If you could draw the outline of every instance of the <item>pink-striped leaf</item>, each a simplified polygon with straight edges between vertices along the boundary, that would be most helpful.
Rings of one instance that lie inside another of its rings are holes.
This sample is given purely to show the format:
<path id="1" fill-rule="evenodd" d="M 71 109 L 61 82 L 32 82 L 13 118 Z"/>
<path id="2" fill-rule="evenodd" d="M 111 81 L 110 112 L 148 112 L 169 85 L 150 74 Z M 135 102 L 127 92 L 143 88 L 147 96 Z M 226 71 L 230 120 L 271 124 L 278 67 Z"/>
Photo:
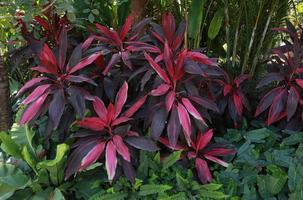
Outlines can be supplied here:
<path id="1" fill-rule="evenodd" d="M 177 143 L 176 145 L 172 145 L 169 141 L 169 140 L 163 137 L 160 137 L 158 141 L 167 147 L 173 150 L 179 151 L 180 150 L 185 150 L 185 148 L 179 144 Z"/>
<path id="2" fill-rule="evenodd" d="M 44 67 L 48 68 L 48 70 L 54 74 L 58 74 L 57 73 L 58 68 L 56 58 L 52 51 L 51 50 L 48 46 L 49 45 L 45 44 L 39 56 L 40 60 L 40 65 Z"/>
<path id="3" fill-rule="evenodd" d="M 34 86 L 34 85 L 39 83 L 45 80 L 49 80 L 48 79 L 47 77 L 36 77 L 38 78 L 34 78 L 28 81 L 18 92 L 16 96 L 19 96 L 27 90 Z"/>
<path id="4" fill-rule="evenodd" d="M 128 109 L 123 113 L 123 116 L 127 117 L 131 117 L 135 114 L 133 113 L 136 113 L 145 102 L 147 97 L 147 95 L 146 95 L 142 97 L 134 104 Z"/>
<path id="5" fill-rule="evenodd" d="M 40 110 L 48 95 L 48 92 L 46 92 L 35 101 L 27 107 L 25 111 L 24 111 L 20 120 L 20 124 L 22 124 L 22 125 L 29 122 L 29 121 L 33 119 Z"/>
<path id="6" fill-rule="evenodd" d="M 125 160 L 129 162 L 131 161 L 130 154 L 128 148 L 123 141 L 120 135 L 115 135 L 113 138 L 113 142 L 117 151 L 123 158 Z"/>
<path id="7" fill-rule="evenodd" d="M 107 110 L 102 100 L 98 97 L 96 97 L 93 102 L 93 106 L 96 113 L 100 118 L 105 120 L 107 116 Z"/>
<path id="8" fill-rule="evenodd" d="M 114 120 L 111 125 L 114 126 L 116 126 L 131 120 L 131 118 L 125 117 L 121 116 L 123 117 L 120 117 Z"/>
<path id="9" fill-rule="evenodd" d="M 217 66 L 217 64 L 215 63 L 209 58 L 205 55 L 199 52 L 195 52 L 189 51 L 187 52 L 187 56 L 185 56 L 191 60 L 198 62 L 202 64 L 213 66 Z"/>
<path id="10" fill-rule="evenodd" d="M 150 95 L 155 96 L 161 96 L 167 93 L 167 92 L 171 87 L 170 85 L 166 84 L 162 84 L 160 85 L 155 89 L 153 89 L 150 93 Z"/>
<path id="11" fill-rule="evenodd" d="M 191 146 L 191 123 L 190 118 L 187 111 L 183 105 L 179 103 L 178 104 L 177 108 L 178 112 L 179 120 L 182 127 L 184 131 L 184 135 L 186 140 L 188 144 L 188 146 Z"/>
<path id="12" fill-rule="evenodd" d="M 196 158 L 195 164 L 198 176 L 200 180 L 203 184 L 205 184 L 212 181 L 212 176 L 207 163 L 206 161 L 199 158 Z"/>
<path id="13" fill-rule="evenodd" d="M 34 66 L 36 67 L 32 67 L 31 70 L 40 72 L 41 73 L 55 74 L 56 76 L 57 72 L 56 72 L 51 69 L 47 67 L 41 66 Z"/>
<path id="14" fill-rule="evenodd" d="M 213 136 L 213 131 L 214 130 L 210 129 L 205 133 L 204 134 L 200 132 L 198 135 L 197 139 L 196 148 L 196 152 L 197 152 L 204 149 L 208 144 L 211 140 Z"/>
<path id="15" fill-rule="evenodd" d="M 28 104 L 32 102 L 38 98 L 45 93 L 46 90 L 50 88 L 51 84 L 47 84 L 39 86 L 27 97 L 27 98 L 22 101 L 22 104 Z"/>
<path id="16" fill-rule="evenodd" d="M 219 164 L 225 167 L 228 167 L 228 163 L 218 158 L 211 155 L 206 154 L 202 155 L 207 159 L 214 162 Z"/>
<path id="17" fill-rule="evenodd" d="M 102 34 L 106 37 L 116 43 L 114 44 L 119 47 L 121 47 L 122 43 L 122 42 L 117 32 L 116 31 L 112 31 L 108 28 L 102 25 L 98 24 L 96 24 L 96 27 L 100 30 L 101 34 Z"/>
<path id="18" fill-rule="evenodd" d="M 95 53 L 81 60 L 80 62 L 70 69 L 68 73 L 71 74 L 76 72 L 77 71 L 82 69 L 95 61 L 101 54 L 98 52 L 96 53 Z"/>
<path id="19" fill-rule="evenodd" d="M 126 19 L 124 24 L 120 32 L 120 37 L 122 41 L 124 40 L 127 34 L 130 30 L 133 23 L 133 16 L 129 15 Z"/>
<path id="20" fill-rule="evenodd" d="M 169 74 L 172 80 L 174 78 L 175 70 L 174 70 L 172 54 L 171 49 L 170 49 L 167 41 L 165 41 L 164 50 L 163 58 L 164 60 L 165 65 Z"/>
<path id="21" fill-rule="evenodd" d="M 144 51 L 144 55 L 146 59 L 154 70 L 156 71 L 159 76 L 165 83 L 170 84 L 170 80 L 166 74 L 166 73 L 152 58 L 145 52 Z"/>
<path id="22" fill-rule="evenodd" d="M 205 121 L 200 114 L 192 104 L 189 99 L 185 98 L 182 98 L 182 102 L 185 107 L 190 114 L 195 118 L 205 125 L 206 127 L 207 125 Z"/>
<path id="23" fill-rule="evenodd" d="M 233 94 L 233 102 L 235 106 L 236 111 L 239 116 L 242 116 L 243 109 L 243 105 L 240 97 L 235 91 Z"/>
<path id="24" fill-rule="evenodd" d="M 122 86 L 118 92 L 116 96 L 115 103 L 115 117 L 116 117 L 120 114 L 125 103 L 127 98 L 128 86 L 127 82 L 124 82 Z"/>
<path id="25" fill-rule="evenodd" d="M 106 168 L 108 176 L 109 181 L 111 182 L 113 179 L 115 175 L 117 163 L 116 150 L 115 146 L 112 141 L 109 141 L 106 146 L 106 156 L 105 154 L 106 162 Z"/>
<path id="26" fill-rule="evenodd" d="M 175 30 L 175 23 L 174 16 L 170 13 L 164 13 L 162 16 L 162 26 L 164 34 L 170 45 L 171 44 L 173 43 L 173 42 Z"/>
<path id="27" fill-rule="evenodd" d="M 166 109 L 168 113 L 171 109 L 175 101 L 175 92 L 173 91 L 171 91 L 167 94 L 165 102 L 166 104 Z"/>
<path id="28" fill-rule="evenodd" d="M 102 75 L 107 75 L 108 73 L 114 65 L 115 65 L 120 61 L 121 57 L 119 53 L 114 53 L 116 54 L 113 54 L 107 66 L 102 73 L 104 74 Z"/>
<path id="29" fill-rule="evenodd" d="M 80 171 L 84 170 L 85 169 L 95 162 L 99 158 L 103 151 L 105 146 L 105 142 L 102 142 L 98 143 L 95 147 L 90 150 L 86 156 L 82 159 L 81 164 L 79 170 Z"/>
<path id="30" fill-rule="evenodd" d="M 111 102 L 108 106 L 107 111 L 108 111 L 107 116 L 107 123 L 111 123 L 114 118 L 115 120 L 115 107 Z"/>
<path id="31" fill-rule="evenodd" d="M 236 153 L 236 151 L 232 149 L 222 148 L 213 148 L 213 149 L 206 151 L 205 150 L 205 154 L 211 155 L 214 156 L 224 156 L 234 154 Z"/>

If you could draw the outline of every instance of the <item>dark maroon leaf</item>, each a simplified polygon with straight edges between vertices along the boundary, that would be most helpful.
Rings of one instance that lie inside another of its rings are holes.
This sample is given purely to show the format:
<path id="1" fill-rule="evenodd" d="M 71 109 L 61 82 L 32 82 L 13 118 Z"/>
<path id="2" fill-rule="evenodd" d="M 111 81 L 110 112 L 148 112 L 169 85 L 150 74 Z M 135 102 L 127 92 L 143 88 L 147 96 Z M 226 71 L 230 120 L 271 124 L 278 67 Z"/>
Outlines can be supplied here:
<path id="1" fill-rule="evenodd" d="M 69 96 L 68 98 L 70 103 L 71 103 L 73 107 L 77 113 L 80 116 L 81 120 L 84 116 L 85 110 L 86 109 L 85 100 L 83 95 L 79 89 L 75 87 L 72 86 L 67 89 Z"/>
<path id="2" fill-rule="evenodd" d="M 181 128 L 178 116 L 178 114 L 176 106 L 173 106 L 169 119 L 167 127 L 167 133 L 170 145 L 174 147 L 175 146 L 176 146 L 179 135 L 181 131 Z"/>
<path id="3" fill-rule="evenodd" d="M 62 115 L 64 111 L 65 103 L 64 91 L 61 88 L 54 93 L 52 101 L 50 103 L 48 113 L 49 111 L 49 116 L 52 121 L 55 130 L 57 128 L 61 119 Z"/>
<path id="4" fill-rule="evenodd" d="M 284 76 L 282 74 L 278 73 L 270 73 L 268 74 L 258 83 L 257 88 L 259 88 L 269 84 L 273 82 L 278 82 L 284 80 Z"/>
<path id="5" fill-rule="evenodd" d="M 159 149 L 154 142 L 144 137 L 136 136 L 132 137 L 127 137 L 125 138 L 125 142 L 126 142 L 130 145 L 138 149 L 139 149 L 152 152 L 159 150 Z"/>
<path id="6" fill-rule="evenodd" d="M 295 113 L 297 109 L 300 98 L 300 95 L 298 91 L 295 87 L 291 86 L 293 87 L 290 87 L 289 92 L 287 99 L 287 119 L 288 121 L 292 118 Z"/>
<path id="7" fill-rule="evenodd" d="M 122 167 L 124 174 L 129 181 L 133 184 L 135 183 L 135 177 L 136 175 L 135 170 L 131 163 L 132 162 L 125 161 L 123 158 L 122 161 Z"/>
<path id="8" fill-rule="evenodd" d="M 151 130 L 151 135 L 153 139 L 157 141 L 162 133 L 165 127 L 165 123 L 167 118 L 167 113 L 165 108 L 164 107 L 160 107 L 156 112 L 155 111 L 152 117 Z"/>

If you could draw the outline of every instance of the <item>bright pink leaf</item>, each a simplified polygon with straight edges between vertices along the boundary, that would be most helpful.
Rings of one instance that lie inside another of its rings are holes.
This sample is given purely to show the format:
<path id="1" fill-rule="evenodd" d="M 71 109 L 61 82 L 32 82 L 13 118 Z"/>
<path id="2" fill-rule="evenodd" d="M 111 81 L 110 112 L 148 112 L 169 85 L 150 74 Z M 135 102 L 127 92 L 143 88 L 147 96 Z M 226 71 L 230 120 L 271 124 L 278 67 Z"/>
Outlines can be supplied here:
<path id="1" fill-rule="evenodd" d="M 166 109 L 168 113 L 170 111 L 173 104 L 175 100 L 175 93 L 174 91 L 170 91 L 167 95 L 166 98 L 165 102 L 166 100 Z"/>
<path id="2" fill-rule="evenodd" d="M 80 169 L 79 167 L 79 171 L 81 171 L 85 169 L 95 162 L 100 156 L 101 155 L 103 151 L 105 146 L 105 142 L 100 142 L 102 143 L 98 143 L 95 147 L 90 150 L 86 156 L 82 159 Z"/>
<path id="3" fill-rule="evenodd" d="M 242 116 L 243 109 L 243 105 L 240 97 L 235 91 L 233 94 L 233 100 L 237 114 L 240 116 Z"/>
<path id="4" fill-rule="evenodd" d="M 81 69 L 82 69 L 88 65 L 89 65 L 95 61 L 101 54 L 98 52 L 96 53 L 95 53 L 83 59 L 77 64 L 69 70 L 68 74 L 71 74 Z"/>
<path id="5" fill-rule="evenodd" d="M 78 122 L 77 124 L 81 127 L 97 131 L 99 131 L 103 130 L 106 125 L 104 121 L 97 117 L 92 117 L 90 118 L 86 118 Z"/>
<path id="6" fill-rule="evenodd" d="M 160 85 L 155 89 L 153 89 L 150 93 L 150 95 L 155 96 L 161 96 L 167 93 L 167 92 L 171 87 L 170 85 L 166 84 L 162 84 Z"/>
<path id="7" fill-rule="evenodd" d="M 125 117 L 121 116 L 123 117 L 120 117 L 116 119 L 112 122 L 112 126 L 116 126 L 122 123 L 124 123 L 130 120 L 131 120 L 131 118 Z"/>
<path id="8" fill-rule="evenodd" d="M 197 139 L 196 148 L 197 153 L 199 150 L 203 150 L 211 140 L 213 136 L 213 131 L 214 130 L 210 129 L 205 133 L 204 134 L 200 132 L 199 133 Z"/>
<path id="9" fill-rule="evenodd" d="M 57 74 L 58 67 L 57 65 L 56 58 L 52 51 L 51 50 L 48 46 L 49 45 L 45 44 L 39 56 L 40 60 L 40 65 L 49 69 L 53 74 Z"/>
<path id="10" fill-rule="evenodd" d="M 129 15 L 126 19 L 124 24 L 120 32 L 120 37 L 122 41 L 124 40 L 127 34 L 130 30 L 133 23 L 133 16 Z"/>
<path id="11" fill-rule="evenodd" d="M 127 82 L 124 82 L 122 86 L 118 92 L 116 96 L 115 103 L 115 117 L 116 117 L 120 114 L 123 107 L 125 103 L 127 98 L 128 86 Z"/>
<path id="12" fill-rule="evenodd" d="M 192 104 L 189 100 L 190 99 L 184 98 L 182 98 L 182 102 L 185 107 L 190 114 L 195 118 L 205 125 L 206 127 L 207 125 L 205 121 L 200 114 Z"/>
<path id="13" fill-rule="evenodd" d="M 147 97 L 147 95 L 146 95 L 142 97 L 134 104 L 122 114 L 124 115 L 122 116 L 129 117 L 133 116 L 135 112 L 137 112 L 140 108 L 145 102 Z"/>
<path id="14" fill-rule="evenodd" d="M 24 92 L 28 89 L 35 85 L 36 84 L 37 84 L 45 80 L 49 80 L 48 79 L 47 77 L 36 77 L 38 78 L 34 78 L 28 81 L 18 92 L 16 96 L 18 96 Z"/>
<path id="15" fill-rule="evenodd" d="M 120 135 L 115 135 L 113 138 L 113 142 L 115 146 L 115 147 L 118 152 L 123 158 L 125 160 L 129 162 L 131 161 L 130 154 L 128 148 L 123 141 Z"/>
<path id="16" fill-rule="evenodd" d="M 179 103 L 178 102 L 178 107 L 177 107 L 179 119 L 181 125 L 184 131 L 184 135 L 187 142 L 190 147 L 191 145 L 191 123 L 190 118 L 187 111 L 183 105 Z"/>
<path id="17" fill-rule="evenodd" d="M 107 110 L 103 102 L 100 98 L 96 97 L 94 101 L 93 102 L 93 106 L 95 111 L 100 118 L 105 120 L 107 116 Z"/>
<path id="18" fill-rule="evenodd" d="M 296 83 L 302 88 L 303 88 L 303 79 L 296 79 Z"/>
<path id="19" fill-rule="evenodd" d="M 107 143 L 106 150 L 106 156 L 105 154 L 106 162 L 106 168 L 108 176 L 109 181 L 111 182 L 113 179 L 115 175 L 117 163 L 116 150 L 115 146 L 112 141 L 110 141 Z"/>
<path id="20" fill-rule="evenodd" d="M 51 85 L 49 84 L 44 84 L 46 85 L 37 86 L 39 87 L 35 88 L 28 97 L 22 101 L 22 104 L 28 104 L 32 102 L 38 98 L 43 94 L 44 94 L 46 90 L 50 88 Z"/>
<path id="21" fill-rule="evenodd" d="M 213 148 L 213 149 L 206 151 L 205 150 L 205 154 L 211 155 L 214 156 L 223 156 L 230 155 L 236 153 L 236 151 L 232 149 L 222 148 Z"/>

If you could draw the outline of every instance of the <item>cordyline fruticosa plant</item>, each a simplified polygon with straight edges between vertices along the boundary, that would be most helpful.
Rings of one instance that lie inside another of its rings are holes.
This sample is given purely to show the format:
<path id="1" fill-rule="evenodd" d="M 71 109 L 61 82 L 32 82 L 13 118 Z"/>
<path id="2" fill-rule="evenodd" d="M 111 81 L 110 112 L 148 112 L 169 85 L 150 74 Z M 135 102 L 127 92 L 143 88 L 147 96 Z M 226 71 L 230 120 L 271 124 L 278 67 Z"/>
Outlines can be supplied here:
<path id="1" fill-rule="evenodd" d="M 216 62 L 199 51 L 191 51 L 182 46 L 187 23 L 182 22 L 176 32 L 174 17 L 170 14 L 163 14 L 162 25 L 152 24 L 150 35 L 145 33 L 144 26 L 150 23 L 150 19 L 145 19 L 137 24 L 133 24 L 133 19 L 130 15 L 119 31 L 97 24 L 97 33 L 90 36 L 83 44 L 79 44 L 71 54 L 67 53 L 68 45 L 65 28 L 60 31 L 58 45 L 51 50 L 46 44 L 39 55 L 39 65 L 32 69 L 42 74 L 28 82 L 19 91 L 18 96 L 31 92 L 22 102 L 26 107 L 21 119 L 22 124 L 34 121 L 48 110 L 48 130 L 55 130 L 65 120 L 61 116 L 66 113 L 72 121 L 64 122 L 64 126 L 69 128 L 75 118 L 70 111 L 78 114 L 80 119 L 73 124 L 80 128 L 68 138 L 75 142 L 72 146 L 72 151 L 69 158 L 65 175 L 66 179 L 77 173 L 86 169 L 98 160 L 104 162 L 110 182 L 114 179 L 117 167 L 121 166 L 124 173 L 131 182 L 135 181 L 136 154 L 132 154 L 137 149 L 154 151 L 158 149 L 153 140 L 146 137 L 144 133 L 150 129 L 152 138 L 157 141 L 161 136 L 168 138 L 167 145 L 174 148 L 179 144 L 185 145 L 183 149 L 190 156 L 195 151 L 196 163 L 199 176 L 203 183 L 211 181 L 209 169 L 203 158 L 226 165 L 225 162 L 213 157 L 230 154 L 234 151 L 221 148 L 213 149 L 214 153 L 204 149 L 211 139 L 212 131 L 202 134 L 207 128 L 207 123 L 212 121 L 208 112 L 218 112 L 215 96 L 210 95 L 211 91 L 205 94 L 201 86 L 202 82 L 207 84 L 213 77 L 219 79 L 224 77 L 225 72 L 217 66 Z M 232 96 L 234 104 L 241 106 L 246 106 L 245 101 L 240 104 L 234 96 L 242 94 L 239 88 L 241 80 L 229 81 L 225 84 L 226 88 L 230 85 L 234 89 L 227 89 L 223 96 Z M 100 81 L 94 92 L 91 87 L 85 87 L 84 83 L 96 85 L 94 81 L 96 77 L 106 80 L 110 78 L 115 80 L 109 83 Z M 90 66 L 95 66 L 96 72 L 103 66 L 99 76 L 91 77 L 83 68 Z M 85 117 L 86 101 L 92 102 L 93 112 L 86 112 L 91 117 Z M 141 91 L 138 91 L 138 82 L 141 82 Z M 105 93 L 98 91 L 101 87 L 105 88 Z M 142 78 L 136 75 L 145 72 Z M 70 60 L 66 61 L 66 56 L 70 54 Z M 82 54 L 89 55 L 82 59 Z M 99 44 L 93 44 L 96 39 Z M 119 87 L 118 93 L 114 90 Z M 237 111 L 242 111 L 240 106 Z"/>
<path id="2" fill-rule="evenodd" d="M 177 143 L 175 146 L 172 146 L 168 140 L 162 136 L 159 140 L 162 144 L 171 149 L 177 151 L 182 151 L 182 156 L 181 154 L 180 160 L 186 158 L 190 160 L 195 159 L 195 165 L 199 179 L 203 183 L 212 182 L 212 176 L 208 165 L 206 161 L 207 160 L 217 163 L 227 168 L 228 163 L 216 157 L 219 156 L 225 156 L 234 154 L 235 150 L 227 148 L 217 147 L 208 147 L 209 144 L 213 136 L 213 131 L 214 130 L 210 129 L 204 133 L 200 132 L 197 135 L 195 140 L 190 139 L 190 147 L 189 145 Z"/>
<path id="3" fill-rule="evenodd" d="M 96 58 L 102 54 L 97 52 L 82 59 L 82 52 L 81 45 L 79 45 L 74 49 L 67 63 L 67 50 L 68 46 L 66 29 L 62 29 L 58 48 L 55 55 L 46 43 L 39 55 L 39 65 L 31 69 L 39 72 L 42 74 L 27 82 L 18 92 L 17 96 L 21 96 L 25 93 L 30 93 L 22 102 L 26 107 L 21 117 L 20 122 L 22 124 L 34 121 L 42 114 L 48 111 L 49 120 L 48 121 L 48 128 L 52 130 L 57 128 L 60 122 L 62 116 L 65 110 L 69 112 L 66 105 L 70 105 L 82 119 L 86 108 L 85 104 L 85 100 L 93 100 L 88 91 L 77 84 L 85 82 L 91 84 L 95 84 L 93 80 L 83 74 L 78 74 L 79 71 L 95 61 Z M 71 112 L 69 117 L 72 117 Z"/>
<path id="4" fill-rule="evenodd" d="M 66 179 L 75 172 L 83 170 L 95 162 L 102 154 L 105 148 L 105 164 L 109 180 L 112 181 L 115 175 L 116 171 L 118 157 L 117 154 L 121 157 L 123 171 L 128 179 L 134 183 L 135 175 L 131 162 L 131 156 L 128 145 L 141 149 L 149 151 L 156 151 L 157 149 L 156 145 L 151 141 L 141 136 L 136 132 L 131 130 L 131 125 L 128 121 L 135 120 L 131 118 L 144 103 L 146 99 L 146 95 L 142 97 L 129 108 L 121 114 L 127 99 L 128 85 L 125 81 L 124 83 L 118 92 L 114 104 L 110 102 L 106 108 L 103 101 L 98 98 L 94 100 L 93 105 L 94 109 L 98 116 L 99 117 L 93 117 L 85 118 L 81 121 L 77 122 L 79 126 L 92 131 L 79 132 L 74 135 L 79 138 L 74 145 L 75 149 L 71 155 L 68 164 L 66 172 Z"/>
<path id="5" fill-rule="evenodd" d="M 275 83 L 274 88 L 264 95 L 259 104 L 256 110 L 255 116 L 259 115 L 266 110 L 268 110 L 268 116 L 266 122 L 269 125 L 282 119 L 286 118 L 288 122 L 294 119 L 301 121 L 303 120 L 302 110 L 303 100 L 301 94 L 302 94 L 303 82 L 302 76 L 303 72 L 303 29 L 301 26 L 298 30 L 287 20 L 287 28 L 277 28 L 274 30 L 285 33 L 289 36 L 290 40 L 284 40 L 285 45 L 273 49 L 273 55 L 271 61 L 271 70 L 260 82 L 257 87 L 258 88 Z"/>

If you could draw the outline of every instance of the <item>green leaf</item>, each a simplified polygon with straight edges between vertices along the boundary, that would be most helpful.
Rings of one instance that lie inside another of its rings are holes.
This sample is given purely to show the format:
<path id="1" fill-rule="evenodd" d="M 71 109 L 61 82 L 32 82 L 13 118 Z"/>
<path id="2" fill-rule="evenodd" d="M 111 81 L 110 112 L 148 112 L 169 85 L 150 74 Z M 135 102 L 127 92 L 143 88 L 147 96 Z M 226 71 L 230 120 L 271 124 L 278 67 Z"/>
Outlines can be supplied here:
<path id="1" fill-rule="evenodd" d="M 299 182 L 300 178 L 299 171 L 301 169 L 297 169 L 295 164 L 292 162 L 289 167 L 288 172 L 288 186 L 291 192 L 293 192 L 296 188 L 297 184 L 301 184 Z M 301 180 L 303 180 L 303 177 L 301 177 Z"/>
<path id="2" fill-rule="evenodd" d="M 29 151 L 27 147 L 28 146 L 24 146 L 22 150 L 22 156 L 23 158 L 28 164 L 36 173 L 36 174 L 38 173 L 36 169 L 36 163 L 37 163 L 35 159 Z"/>
<path id="3" fill-rule="evenodd" d="M 163 170 L 164 170 L 170 167 L 176 163 L 180 158 L 180 156 L 182 152 L 183 151 L 175 151 L 163 160 Z"/>
<path id="4" fill-rule="evenodd" d="M 25 175 L 21 170 L 17 168 L 13 165 L 9 164 L 4 164 L 0 163 L 0 199 L 6 199 L 13 195 L 16 190 L 23 189 L 30 183 L 30 178 Z"/>
<path id="5" fill-rule="evenodd" d="M 190 8 L 188 15 L 188 34 L 190 38 L 196 38 L 198 35 L 201 28 L 201 26 L 203 18 L 204 6 L 206 1 L 204 0 L 192 0 Z"/>
<path id="6" fill-rule="evenodd" d="M 262 129 L 258 129 L 252 130 L 248 132 L 244 135 L 244 138 L 251 141 L 251 142 L 262 143 L 263 143 L 265 138 L 269 137 L 272 133 L 272 131 L 266 128 L 260 128 Z"/>
<path id="7" fill-rule="evenodd" d="M 214 15 L 213 19 L 211 21 L 208 31 L 208 36 L 211 40 L 215 38 L 218 34 L 221 28 L 223 19 L 224 17 L 224 11 L 221 7 L 220 9 L 218 9 Z"/>
<path id="8" fill-rule="evenodd" d="M 180 191 L 185 191 L 186 189 L 189 185 L 189 181 L 181 176 L 177 171 L 176 176 L 177 186 Z"/>
<path id="9" fill-rule="evenodd" d="M 230 197 L 222 192 L 218 191 L 203 191 L 203 190 L 199 192 L 201 198 L 205 198 L 218 199 L 224 199 Z"/>
<path id="10" fill-rule="evenodd" d="M 159 185 L 153 184 L 149 184 L 141 186 L 139 193 L 140 196 L 145 196 L 153 194 L 157 194 L 162 193 L 168 190 L 172 189 L 173 188 L 169 185 L 166 185 L 162 184 L 164 185 L 158 184 Z"/>
<path id="11" fill-rule="evenodd" d="M 275 195 L 279 193 L 283 188 L 288 178 L 286 173 L 280 168 L 274 165 L 271 165 L 267 167 L 268 173 L 272 175 L 267 175 L 266 183 L 269 191 L 272 195 Z"/>
<path id="12" fill-rule="evenodd" d="M 65 200 L 64 196 L 63 195 L 59 189 L 57 188 L 56 188 L 51 195 L 52 196 L 48 199 L 53 200 Z"/>
<path id="13" fill-rule="evenodd" d="M 168 197 L 159 198 L 159 200 L 185 200 L 189 199 L 187 198 L 185 193 L 183 192 L 179 192 L 179 193 L 172 195 Z"/>
<path id="14" fill-rule="evenodd" d="M 127 196 L 127 194 L 123 193 L 118 193 L 108 194 L 100 193 L 102 194 L 95 195 L 88 199 L 91 200 L 122 200 L 126 198 Z"/>
<path id="15" fill-rule="evenodd" d="M 8 154 L 15 157 L 16 158 L 21 158 L 21 151 L 20 146 L 15 143 L 13 139 L 11 139 L 11 136 L 4 132 L 0 132 L 0 139 L 2 143 L 1 144 L 1 149 Z"/>
<path id="16" fill-rule="evenodd" d="M 300 143 L 302 143 L 303 141 L 303 133 L 301 132 L 299 133 L 295 133 L 292 135 L 284 139 L 283 138 L 282 144 L 285 145 L 294 145 Z"/>
<path id="17" fill-rule="evenodd" d="M 209 183 L 211 184 L 206 184 L 201 186 L 201 188 L 203 188 L 207 190 L 215 191 L 220 189 L 222 186 L 222 184 Z"/>
<path id="18" fill-rule="evenodd" d="M 40 169 L 47 169 L 50 173 L 50 177 L 53 184 L 58 185 L 63 179 L 64 174 L 64 170 L 62 170 L 64 164 L 64 160 L 66 152 L 69 150 L 69 146 L 68 145 L 63 143 L 64 144 L 57 145 L 57 150 L 55 159 L 51 160 L 46 160 L 41 162 L 37 164 L 37 168 Z"/>
<path id="19" fill-rule="evenodd" d="M 91 13 L 90 13 L 88 17 L 88 21 L 91 23 L 93 23 L 95 19 L 94 15 Z"/>

